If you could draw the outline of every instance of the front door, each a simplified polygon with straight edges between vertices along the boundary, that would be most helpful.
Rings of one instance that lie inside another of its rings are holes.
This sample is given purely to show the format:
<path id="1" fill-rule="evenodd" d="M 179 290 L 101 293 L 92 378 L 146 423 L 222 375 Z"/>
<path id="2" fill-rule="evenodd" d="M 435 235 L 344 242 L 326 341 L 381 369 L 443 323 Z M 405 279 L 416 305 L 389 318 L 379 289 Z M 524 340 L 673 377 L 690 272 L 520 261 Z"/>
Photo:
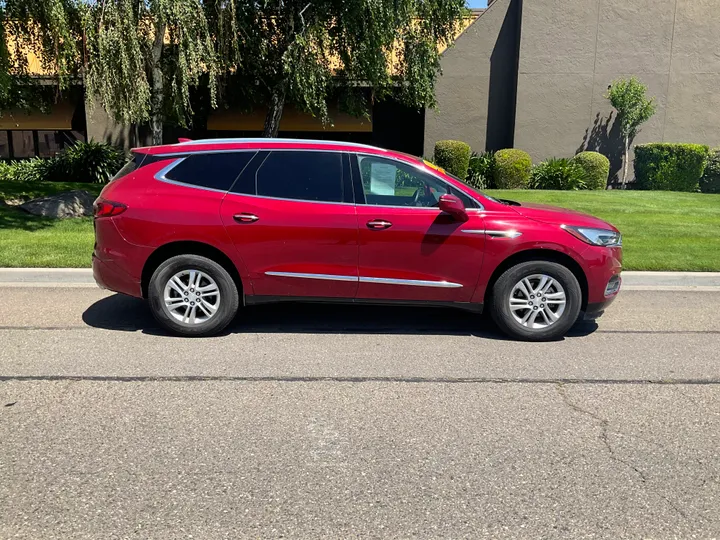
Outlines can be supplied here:
<path id="1" fill-rule="evenodd" d="M 359 155 L 353 169 L 361 178 L 361 184 L 355 181 L 359 232 L 359 279 L 358 298 L 440 302 L 469 302 L 478 280 L 483 259 L 484 237 L 484 224 L 476 204 L 468 197 L 437 177 L 407 163 L 375 156 Z M 439 196 L 449 192 L 460 197 L 468 210 L 469 220 L 461 223 L 438 209 Z"/>
<path id="2" fill-rule="evenodd" d="M 344 153 L 298 150 L 258 152 L 255 160 L 245 169 L 223 201 L 221 208 L 222 220 L 248 271 L 253 289 L 252 294 L 259 296 L 289 296 L 313 298 L 354 298 L 358 284 L 358 228 L 349 174 L 349 157 Z"/>

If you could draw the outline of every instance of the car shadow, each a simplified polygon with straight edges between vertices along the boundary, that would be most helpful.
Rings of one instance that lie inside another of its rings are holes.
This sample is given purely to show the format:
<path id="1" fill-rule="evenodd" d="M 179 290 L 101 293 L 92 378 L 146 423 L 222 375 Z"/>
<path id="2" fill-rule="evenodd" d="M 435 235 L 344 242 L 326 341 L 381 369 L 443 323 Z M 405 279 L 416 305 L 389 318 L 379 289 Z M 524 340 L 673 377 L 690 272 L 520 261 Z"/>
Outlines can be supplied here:
<path id="1" fill-rule="evenodd" d="M 391 306 L 376 306 L 361 304 L 340 305 L 336 304 L 281 303 L 243 307 L 236 319 L 221 335 L 237 333 L 277 333 L 438 335 L 474 336 L 488 339 L 510 341 L 508 337 L 500 332 L 489 317 L 451 308 Z M 157 324 L 145 301 L 119 294 L 115 294 L 95 302 L 82 315 L 83 320 L 88 326 L 109 330 L 135 332 L 139 331 L 153 335 L 169 335 Z M 578 322 L 566 337 L 584 337 L 597 330 L 597 323 L 589 322 Z"/>

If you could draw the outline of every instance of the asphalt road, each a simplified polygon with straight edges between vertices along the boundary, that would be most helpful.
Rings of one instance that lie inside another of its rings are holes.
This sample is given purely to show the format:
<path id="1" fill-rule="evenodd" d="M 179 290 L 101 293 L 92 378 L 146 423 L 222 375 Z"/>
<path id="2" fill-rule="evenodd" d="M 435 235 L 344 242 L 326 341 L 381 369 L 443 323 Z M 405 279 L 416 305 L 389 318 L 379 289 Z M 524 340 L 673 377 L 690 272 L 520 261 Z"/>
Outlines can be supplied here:
<path id="1" fill-rule="evenodd" d="M 599 324 L 581 324 L 562 342 L 537 344 L 506 341 L 488 322 L 467 313 L 430 309 L 282 305 L 249 309 L 225 335 L 211 339 L 180 339 L 162 335 L 141 302 L 87 288 L 20 287 L 0 289 L 0 538 L 318 538 L 377 537 L 462 538 L 720 538 L 720 292 L 704 290 L 689 292 L 625 291 Z"/>

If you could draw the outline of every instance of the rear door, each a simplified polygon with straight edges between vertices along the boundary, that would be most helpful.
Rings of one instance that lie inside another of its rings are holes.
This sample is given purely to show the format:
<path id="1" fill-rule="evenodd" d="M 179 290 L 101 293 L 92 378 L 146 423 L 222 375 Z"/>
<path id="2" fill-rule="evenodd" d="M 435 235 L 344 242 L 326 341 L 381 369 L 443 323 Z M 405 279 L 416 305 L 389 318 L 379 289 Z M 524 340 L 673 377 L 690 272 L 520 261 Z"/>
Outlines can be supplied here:
<path id="1" fill-rule="evenodd" d="M 260 296 L 288 296 L 312 298 L 354 298 L 358 284 L 358 234 L 348 156 L 340 152 L 301 150 L 260 151 L 235 183 L 221 205 L 222 220 L 248 270 L 254 294 Z"/>

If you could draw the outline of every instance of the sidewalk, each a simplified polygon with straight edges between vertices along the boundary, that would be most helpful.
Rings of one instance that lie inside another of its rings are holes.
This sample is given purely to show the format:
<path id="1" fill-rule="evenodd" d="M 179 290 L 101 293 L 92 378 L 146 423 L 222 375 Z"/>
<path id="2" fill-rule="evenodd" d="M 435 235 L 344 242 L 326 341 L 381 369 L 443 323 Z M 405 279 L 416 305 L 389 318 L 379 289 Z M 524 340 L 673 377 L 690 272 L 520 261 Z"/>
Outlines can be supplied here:
<path id="1" fill-rule="evenodd" d="M 623 281 L 623 290 L 672 290 L 720 291 L 720 272 L 644 272 L 628 271 L 622 273 Z M 96 287 L 91 269 L 58 269 L 36 268 L 0 268 L 0 287 Z"/>

